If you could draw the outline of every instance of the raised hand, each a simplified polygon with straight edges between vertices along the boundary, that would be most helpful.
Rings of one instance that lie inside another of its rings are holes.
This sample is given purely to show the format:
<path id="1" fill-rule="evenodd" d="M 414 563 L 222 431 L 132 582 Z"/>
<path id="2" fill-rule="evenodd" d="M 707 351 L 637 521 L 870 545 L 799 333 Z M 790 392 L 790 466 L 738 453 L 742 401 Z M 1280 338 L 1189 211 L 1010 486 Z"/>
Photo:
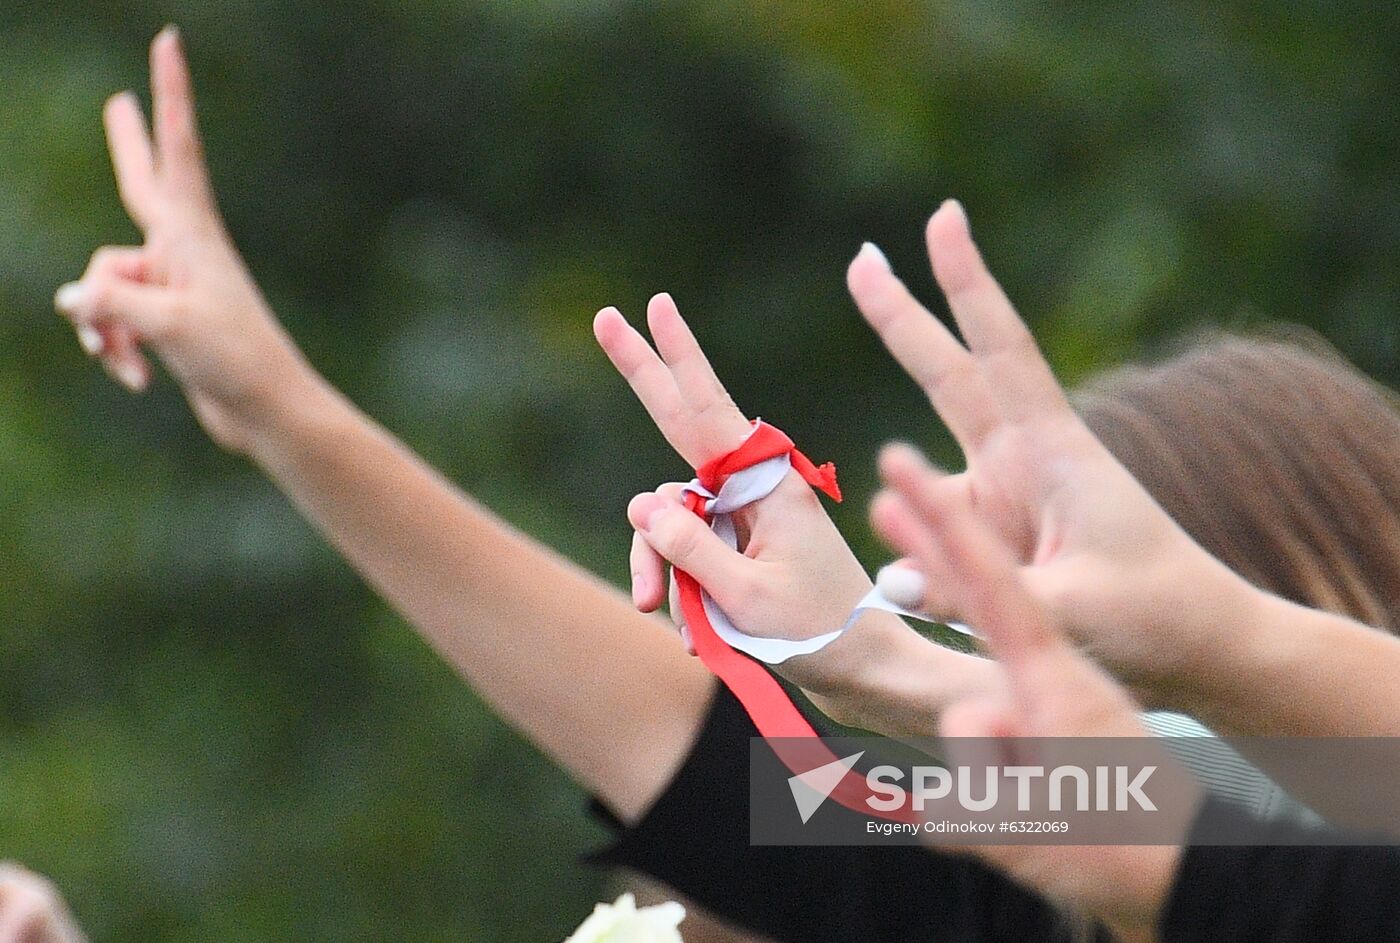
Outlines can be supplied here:
<path id="1" fill-rule="evenodd" d="M 217 442 L 237 450 L 246 450 L 248 420 L 286 388 L 289 378 L 305 374 L 300 356 L 275 319 L 226 232 L 213 195 L 198 134 L 191 83 L 178 32 L 169 26 L 151 44 L 154 135 L 148 134 L 139 104 L 133 92 L 118 93 L 106 103 L 104 118 L 119 193 L 126 210 L 145 237 L 141 247 L 103 247 L 94 254 L 81 280 L 61 286 L 55 297 L 56 307 L 73 322 L 84 350 L 100 359 L 111 375 L 135 393 L 146 389 L 151 369 L 141 351 L 143 345 L 156 353 L 182 386 L 200 420 Z"/>
<path id="2" fill-rule="evenodd" d="M 929 586 L 936 586 L 940 605 L 949 605 L 979 628 L 981 640 L 1004 670 L 1005 687 L 996 693 L 962 698 L 944 709 L 941 727 L 951 762 L 957 762 L 960 738 L 1003 738 L 1004 754 L 994 760 L 1004 766 L 1048 763 L 1037 751 L 1041 738 L 1090 737 L 1149 737 L 1137 717 L 1137 706 L 1125 690 L 1067 641 L 1046 609 L 1034 599 L 1009 548 L 992 533 L 965 501 L 964 484 L 930 469 L 913 449 L 895 446 L 882 455 L 882 474 L 889 488 L 873 501 L 870 515 L 876 531 L 897 551 L 908 555 Z M 1010 845 L 966 848 L 1053 899 L 1069 902 L 1110 923 L 1124 939 L 1151 938 L 1197 805 L 1187 802 L 1167 813 L 1179 845 L 1127 846 Z M 1162 750 L 1158 759 L 1159 778 L 1172 777 L 1181 796 L 1197 795 L 1186 773 Z"/>
<path id="3" fill-rule="evenodd" d="M 922 388 L 966 454 L 967 470 L 950 478 L 944 489 L 1010 547 L 1028 591 L 1057 617 L 1074 636 L 1153 705 L 1181 699 L 1182 686 L 1209 659 L 1219 628 L 1253 591 L 1243 581 L 1200 548 L 1160 508 L 1075 415 L 1027 328 L 987 269 L 973 243 L 962 207 L 950 200 L 928 221 L 927 240 L 934 273 L 965 339 L 966 346 L 912 297 L 875 246 L 865 245 L 848 268 L 848 285 L 858 307 L 899 363 Z M 926 603 L 937 616 L 954 619 L 961 616 L 934 584 Z"/>
<path id="4" fill-rule="evenodd" d="M 636 496 L 627 513 L 637 532 L 633 555 L 634 600 L 645 612 L 656 609 L 665 597 L 664 558 L 693 573 L 742 628 L 773 637 L 806 638 L 836 629 L 871 584 L 808 486 L 793 471 L 769 498 L 739 512 L 744 552 L 733 551 L 680 503 L 679 484 Z M 659 293 L 648 305 L 647 322 L 660 354 L 613 307 L 602 310 L 594 322 L 599 343 L 680 457 L 694 467 L 740 445 L 752 430 L 749 422 L 727 393 L 669 295 Z M 815 579 L 822 572 L 829 589 L 793 611 L 784 611 L 781 602 L 806 591 L 787 584 Z"/>
<path id="5" fill-rule="evenodd" d="M 740 551 L 732 549 L 681 504 L 679 484 L 636 496 L 627 511 L 636 532 L 632 551 L 633 600 L 641 610 L 654 611 L 666 598 L 665 564 L 669 562 L 694 575 L 742 632 L 769 638 L 806 639 L 840 628 L 871 583 L 810 487 L 793 471 L 770 496 L 738 512 Z M 884 709 L 898 702 L 903 723 L 916 709 L 931 724 L 942 696 L 984 685 L 994 672 L 986 661 L 931 645 L 887 613 L 867 613 L 852 631 L 819 653 L 791 658 L 779 670 L 822 700 L 822 706 L 841 720 L 886 731 Z M 597 340 L 680 457 L 693 467 L 739 446 L 751 431 L 750 423 L 728 395 L 669 295 L 659 294 L 648 305 L 647 320 L 657 350 L 612 307 L 599 312 L 594 324 Z"/>

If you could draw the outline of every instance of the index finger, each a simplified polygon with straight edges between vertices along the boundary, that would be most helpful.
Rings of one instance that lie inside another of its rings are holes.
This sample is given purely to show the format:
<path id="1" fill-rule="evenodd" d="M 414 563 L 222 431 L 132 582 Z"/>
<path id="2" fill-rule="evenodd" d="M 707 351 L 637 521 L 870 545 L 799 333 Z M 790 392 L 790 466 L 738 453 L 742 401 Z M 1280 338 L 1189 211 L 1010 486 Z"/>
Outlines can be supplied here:
<path id="1" fill-rule="evenodd" d="M 918 451 L 908 446 L 889 446 L 882 452 L 879 465 L 883 480 L 901 499 L 906 512 L 917 518 L 916 526 L 922 537 L 896 549 L 911 552 L 925 572 L 940 574 L 950 579 L 945 593 L 954 597 L 961 614 L 976 628 L 997 659 L 1012 666 L 1064 641 L 1047 615 L 1025 587 L 1010 549 L 982 522 L 946 479 L 930 466 Z M 913 521 L 905 525 L 914 530 Z"/>
<path id="2" fill-rule="evenodd" d="M 647 309 L 648 324 L 659 354 L 670 369 L 703 445 L 713 454 L 725 452 L 740 445 L 751 432 L 751 424 L 731 398 L 669 294 L 661 293 L 652 298 Z"/>

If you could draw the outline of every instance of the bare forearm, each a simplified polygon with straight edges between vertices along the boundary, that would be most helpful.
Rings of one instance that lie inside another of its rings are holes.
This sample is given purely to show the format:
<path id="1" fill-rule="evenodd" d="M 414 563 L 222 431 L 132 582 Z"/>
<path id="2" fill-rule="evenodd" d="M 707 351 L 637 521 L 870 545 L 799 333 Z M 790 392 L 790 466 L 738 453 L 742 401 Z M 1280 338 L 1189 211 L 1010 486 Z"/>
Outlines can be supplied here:
<path id="1" fill-rule="evenodd" d="M 150 367 L 132 337 L 161 358 L 216 443 L 252 457 L 355 566 L 500 713 L 625 816 L 639 812 L 665 782 L 697 730 L 712 683 L 656 624 L 634 612 L 621 594 L 519 534 L 460 493 L 340 396 L 306 364 L 268 305 L 219 217 L 196 125 L 190 77 L 176 30 L 166 29 L 151 45 L 154 135 L 148 134 L 137 98 L 128 91 L 111 99 L 103 112 L 122 201 L 145 237 L 142 247 L 105 247 L 97 252 L 81 280 L 61 287 L 54 303 L 73 323 L 86 348 L 134 391 L 146 387 Z"/>
<path id="2" fill-rule="evenodd" d="M 654 620 L 636 612 L 622 593 L 510 527 L 459 491 L 316 376 L 300 377 L 250 439 L 250 455 L 350 562 L 503 717 L 625 817 L 641 813 L 664 785 L 690 745 L 706 710 L 712 683 L 704 668 L 686 656 L 672 634 Z"/>
<path id="3" fill-rule="evenodd" d="M 1217 627 L 1219 642 L 1210 666 L 1202 666 L 1193 682 L 1188 709 L 1219 733 L 1239 736 L 1400 737 L 1400 689 L 1392 683 L 1400 673 L 1400 639 L 1341 616 L 1305 607 L 1256 590 L 1236 607 L 1235 617 Z"/>
<path id="4" fill-rule="evenodd" d="M 1389 828 L 1398 797 L 1394 786 L 1395 738 L 1400 737 L 1400 696 L 1393 680 L 1400 672 L 1400 639 L 1350 620 L 1255 591 L 1252 599 L 1242 604 L 1236 622 L 1219 626 L 1220 642 L 1215 667 L 1201 670 L 1191 700 L 1195 715 L 1219 734 L 1235 737 L 1235 747 L 1297 797 L 1335 824 L 1367 829 Z"/>

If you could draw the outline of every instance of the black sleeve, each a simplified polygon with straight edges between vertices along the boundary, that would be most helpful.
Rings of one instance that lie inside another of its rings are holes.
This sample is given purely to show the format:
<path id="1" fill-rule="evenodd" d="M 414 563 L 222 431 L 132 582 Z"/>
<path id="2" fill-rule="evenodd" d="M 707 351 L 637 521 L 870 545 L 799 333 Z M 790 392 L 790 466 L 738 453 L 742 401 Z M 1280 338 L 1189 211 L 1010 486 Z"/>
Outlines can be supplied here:
<path id="1" fill-rule="evenodd" d="M 759 734 L 734 697 L 721 686 L 694 747 L 668 788 L 638 824 L 628 830 L 596 802 L 596 812 L 619 834 L 615 845 L 591 857 L 595 863 L 624 867 L 656 878 L 726 919 L 780 941 L 795 943 L 955 941 L 1012 941 L 1032 943 L 1070 939 L 1065 919 L 1051 905 L 972 859 L 935 854 L 916 847 L 757 847 L 749 844 L 749 740 Z"/>
<path id="2" fill-rule="evenodd" d="M 1372 846 L 1298 845 L 1314 834 L 1306 826 L 1252 820 L 1240 809 L 1209 798 L 1198 818 L 1161 919 L 1160 936 L 1162 943 L 1226 941 L 1233 943 L 1310 943 L 1317 940 L 1400 941 L 1400 848 Z M 1196 844 L 1204 835 L 1246 843 L 1228 846 Z"/>

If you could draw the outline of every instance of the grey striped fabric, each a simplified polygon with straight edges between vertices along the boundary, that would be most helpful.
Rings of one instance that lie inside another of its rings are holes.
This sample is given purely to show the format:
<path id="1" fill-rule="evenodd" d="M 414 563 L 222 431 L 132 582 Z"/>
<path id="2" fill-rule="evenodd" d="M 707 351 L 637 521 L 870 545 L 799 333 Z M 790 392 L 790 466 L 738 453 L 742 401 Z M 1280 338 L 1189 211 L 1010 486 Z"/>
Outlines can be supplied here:
<path id="1" fill-rule="evenodd" d="M 1170 712 L 1148 712 L 1139 717 L 1153 734 L 1165 739 L 1167 748 L 1179 762 L 1188 767 L 1205 788 L 1215 796 L 1242 807 L 1258 818 L 1320 825 L 1322 821 L 1313 811 L 1290 796 L 1278 785 L 1207 728 L 1188 716 Z"/>

